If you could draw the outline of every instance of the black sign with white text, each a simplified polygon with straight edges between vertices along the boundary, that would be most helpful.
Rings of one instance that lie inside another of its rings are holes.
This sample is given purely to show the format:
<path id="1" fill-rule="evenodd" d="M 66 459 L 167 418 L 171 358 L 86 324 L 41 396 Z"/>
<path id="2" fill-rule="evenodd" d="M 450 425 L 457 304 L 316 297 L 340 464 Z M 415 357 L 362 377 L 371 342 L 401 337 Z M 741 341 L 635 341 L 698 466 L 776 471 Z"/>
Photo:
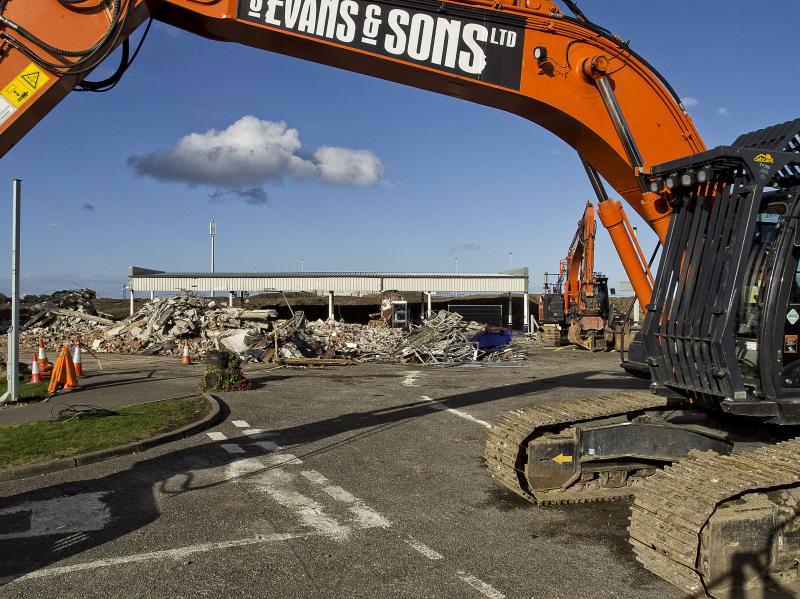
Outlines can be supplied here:
<path id="1" fill-rule="evenodd" d="M 239 0 L 238 17 L 244 20 L 364 50 L 381 55 L 513 89 L 519 89 L 524 37 L 524 18 L 489 10 L 472 9 L 423 0 L 413 0 L 407 3 L 370 2 L 361 0 Z"/>

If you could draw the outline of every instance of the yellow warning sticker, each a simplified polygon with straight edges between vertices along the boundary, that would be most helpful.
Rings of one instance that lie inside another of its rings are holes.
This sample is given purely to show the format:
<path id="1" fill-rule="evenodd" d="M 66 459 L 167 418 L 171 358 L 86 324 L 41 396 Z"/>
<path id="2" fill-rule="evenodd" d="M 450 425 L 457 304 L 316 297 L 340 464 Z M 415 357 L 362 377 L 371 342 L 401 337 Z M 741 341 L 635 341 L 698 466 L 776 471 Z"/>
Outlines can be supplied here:
<path id="1" fill-rule="evenodd" d="M 0 91 L 0 95 L 6 99 L 13 107 L 18 108 L 26 102 L 40 89 L 46 84 L 50 77 L 39 67 L 31 62 L 25 69 Z"/>

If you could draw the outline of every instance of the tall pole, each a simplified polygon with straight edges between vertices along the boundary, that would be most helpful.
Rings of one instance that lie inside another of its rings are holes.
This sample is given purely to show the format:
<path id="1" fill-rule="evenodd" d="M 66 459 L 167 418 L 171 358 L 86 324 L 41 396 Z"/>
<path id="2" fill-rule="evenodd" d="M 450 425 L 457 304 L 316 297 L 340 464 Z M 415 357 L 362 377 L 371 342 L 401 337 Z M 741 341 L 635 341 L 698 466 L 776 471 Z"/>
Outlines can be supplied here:
<path id="1" fill-rule="evenodd" d="M 511 270 L 512 268 L 512 258 L 513 252 L 508 251 L 508 270 Z"/>
<path id="2" fill-rule="evenodd" d="M 8 384 L 7 391 L 0 399 L 0 403 L 15 402 L 19 400 L 19 334 L 20 324 L 19 301 L 20 239 L 20 218 L 21 180 L 15 178 L 12 183 L 12 268 L 11 277 L 12 309 L 12 320 L 10 333 L 8 337 L 8 362 L 7 369 Z"/>
<path id="3" fill-rule="evenodd" d="M 304 258 L 300 258 L 299 260 L 300 264 L 300 271 L 303 272 L 304 272 L 304 263 L 305 259 Z"/>
<path id="4" fill-rule="evenodd" d="M 209 231 L 211 243 L 211 273 L 215 273 L 215 248 L 216 226 L 215 221 L 211 220 L 209 223 Z M 211 295 L 213 298 L 216 294 L 212 288 Z"/>
<path id="5" fill-rule="evenodd" d="M 215 273 L 215 246 L 216 226 L 215 221 L 209 221 L 209 231 L 211 242 L 211 273 Z"/>

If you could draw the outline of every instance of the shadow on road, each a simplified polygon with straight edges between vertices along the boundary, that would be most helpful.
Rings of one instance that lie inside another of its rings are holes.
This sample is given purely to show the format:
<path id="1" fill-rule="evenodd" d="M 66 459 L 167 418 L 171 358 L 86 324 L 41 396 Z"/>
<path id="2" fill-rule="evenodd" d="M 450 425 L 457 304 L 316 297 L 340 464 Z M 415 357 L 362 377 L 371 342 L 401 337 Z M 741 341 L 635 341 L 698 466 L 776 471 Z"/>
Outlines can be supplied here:
<path id="1" fill-rule="evenodd" d="M 142 459 L 128 469 L 101 477 L 56 484 L 25 493 L 0 498 L 0 584 L 7 584 L 15 579 L 129 534 L 157 520 L 160 514 L 155 494 L 171 496 L 189 493 L 225 483 L 197 484 L 192 475 L 192 471 L 223 467 L 245 456 L 231 454 L 219 447 L 222 442 L 208 442 L 152 457 L 142 454 Z M 330 444 L 304 454 L 301 446 L 292 449 L 300 458 L 328 451 L 416 418 L 437 414 L 429 401 L 415 401 L 404 405 L 346 414 L 328 419 L 271 431 L 282 446 L 301 445 L 349 433 L 356 433 L 343 439 L 332 439 Z M 623 377 L 591 379 L 595 375 L 608 373 L 586 372 L 455 394 L 434 401 L 449 408 L 463 408 L 518 396 L 529 396 L 533 398 L 556 387 L 589 389 L 619 389 L 642 388 L 642 382 Z M 108 525 L 99 530 L 58 532 L 58 528 L 46 528 L 45 534 L 33 535 L 36 506 L 46 502 L 95 493 L 107 508 L 110 516 Z M 223 443 L 236 443 L 244 438 L 230 438 Z M 273 381 L 286 377 L 270 376 Z M 164 483 L 171 478 L 169 489 Z"/>

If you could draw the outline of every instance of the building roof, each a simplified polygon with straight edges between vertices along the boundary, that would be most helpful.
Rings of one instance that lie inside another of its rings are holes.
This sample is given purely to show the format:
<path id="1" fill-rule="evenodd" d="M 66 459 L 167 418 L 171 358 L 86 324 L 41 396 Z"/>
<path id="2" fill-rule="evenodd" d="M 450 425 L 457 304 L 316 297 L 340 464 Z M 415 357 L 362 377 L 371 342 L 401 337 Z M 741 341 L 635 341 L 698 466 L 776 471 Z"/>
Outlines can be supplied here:
<path id="1" fill-rule="evenodd" d="M 181 291 L 238 291 L 259 292 L 268 290 L 355 293 L 371 293 L 391 290 L 440 292 L 450 291 L 499 292 L 520 292 L 528 290 L 528 268 L 522 268 L 498 273 L 448 272 L 358 272 L 352 271 L 330 272 L 169 272 L 132 266 L 129 269 L 129 284 L 134 291 L 176 292 Z"/>

